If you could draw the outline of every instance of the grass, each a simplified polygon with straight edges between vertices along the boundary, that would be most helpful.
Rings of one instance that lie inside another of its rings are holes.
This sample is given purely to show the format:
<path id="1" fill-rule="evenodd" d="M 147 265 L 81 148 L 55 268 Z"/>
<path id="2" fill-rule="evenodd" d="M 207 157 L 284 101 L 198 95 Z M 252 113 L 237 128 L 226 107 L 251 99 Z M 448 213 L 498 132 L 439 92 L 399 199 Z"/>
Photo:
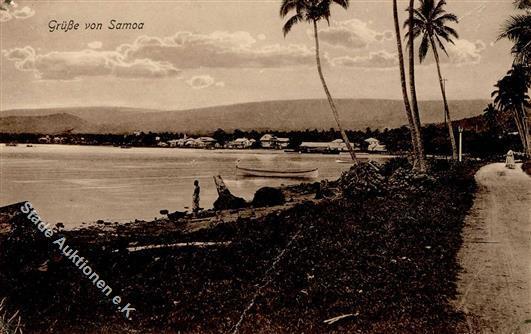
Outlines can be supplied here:
<path id="1" fill-rule="evenodd" d="M 2 298 L 0 301 L 0 334 L 22 334 L 21 317 L 18 315 L 20 311 L 17 311 L 11 315 L 6 308 L 6 298 Z"/>

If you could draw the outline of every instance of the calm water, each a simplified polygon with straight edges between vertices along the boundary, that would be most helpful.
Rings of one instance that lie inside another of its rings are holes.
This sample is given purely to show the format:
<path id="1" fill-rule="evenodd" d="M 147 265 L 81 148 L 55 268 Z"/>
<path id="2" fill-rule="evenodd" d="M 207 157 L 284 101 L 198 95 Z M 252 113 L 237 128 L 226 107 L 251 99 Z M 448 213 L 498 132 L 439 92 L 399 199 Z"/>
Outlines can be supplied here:
<path id="1" fill-rule="evenodd" d="M 210 208 L 218 195 L 211 176 L 220 174 L 233 194 L 250 200 L 257 189 L 264 186 L 299 183 L 301 181 L 290 179 L 251 178 L 236 176 L 235 161 L 240 160 L 241 165 L 260 167 L 319 167 L 320 178 L 335 179 L 350 165 L 336 163 L 337 155 L 300 154 L 261 150 L 246 151 L 218 150 L 213 151 L 188 149 L 142 148 L 122 149 L 114 147 L 55 145 L 43 145 L 8 147 L 0 145 L 0 206 L 30 200 L 44 220 L 51 223 L 62 222 L 69 227 L 100 219 L 124 222 L 136 219 L 152 219 L 159 215 L 159 209 L 182 210 L 191 205 L 194 179 L 199 179 L 201 187 L 201 207 Z M 341 155 L 341 159 L 348 159 L 348 155 Z"/>

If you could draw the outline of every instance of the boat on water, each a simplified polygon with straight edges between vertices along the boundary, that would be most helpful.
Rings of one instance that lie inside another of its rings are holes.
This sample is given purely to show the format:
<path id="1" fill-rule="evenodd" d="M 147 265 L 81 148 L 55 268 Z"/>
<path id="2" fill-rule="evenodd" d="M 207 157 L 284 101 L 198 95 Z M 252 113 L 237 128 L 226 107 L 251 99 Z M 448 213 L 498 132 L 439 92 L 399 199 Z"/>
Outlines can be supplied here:
<path id="1" fill-rule="evenodd" d="M 13 142 L 8 142 L 10 143 L 6 143 L 5 146 L 10 146 L 14 147 L 18 145 L 17 143 Z"/>
<path id="2" fill-rule="evenodd" d="M 123 149 L 130 149 L 133 147 L 130 145 L 121 145 L 120 148 Z"/>
<path id="3" fill-rule="evenodd" d="M 318 168 L 303 169 L 301 168 L 277 169 L 254 168 L 248 167 L 242 167 L 237 164 L 236 167 L 238 174 L 243 176 L 262 177 L 288 178 L 317 178 L 319 174 L 318 172 Z"/>

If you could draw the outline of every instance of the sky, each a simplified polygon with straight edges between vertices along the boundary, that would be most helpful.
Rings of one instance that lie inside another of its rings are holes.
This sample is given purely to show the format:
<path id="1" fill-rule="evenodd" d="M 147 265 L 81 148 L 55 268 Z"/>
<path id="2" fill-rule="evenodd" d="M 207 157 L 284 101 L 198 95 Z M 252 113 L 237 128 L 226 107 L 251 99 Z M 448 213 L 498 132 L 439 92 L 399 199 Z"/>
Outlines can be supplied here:
<path id="1" fill-rule="evenodd" d="M 114 0 L 70 0 L 28 1 L 20 0 L 7 11 L 0 11 L 0 109 L 88 106 L 122 106 L 171 110 L 269 100 L 325 98 L 315 66 L 314 41 L 310 24 L 299 23 L 285 38 L 282 33 L 283 20 L 278 16 L 280 0 L 229 0 L 187 1 L 165 0 L 136 1 Z M 391 0 L 370 0 L 366 1 L 352 1 L 349 10 L 334 6 L 330 26 L 321 21 L 319 28 L 324 73 L 333 96 L 337 98 L 367 98 L 402 99 L 398 72 Z M 441 55 L 448 99 L 488 99 L 495 83 L 511 66 L 510 43 L 496 40 L 504 20 L 515 12 L 510 0 L 447 0 L 446 10 L 460 17 L 460 24 L 452 26 L 459 32 L 460 38 L 447 47 L 449 56 Z M 429 53 L 425 62 L 417 67 L 418 97 L 422 100 L 441 99 L 433 54 Z M 78 29 L 50 31 L 54 20 L 59 22 L 72 20 L 79 24 Z M 405 19 L 407 2 L 399 1 L 401 21 Z M 137 29 L 118 29 L 118 23 L 136 23 Z M 87 23 L 102 23 L 102 30 L 84 29 Z"/>

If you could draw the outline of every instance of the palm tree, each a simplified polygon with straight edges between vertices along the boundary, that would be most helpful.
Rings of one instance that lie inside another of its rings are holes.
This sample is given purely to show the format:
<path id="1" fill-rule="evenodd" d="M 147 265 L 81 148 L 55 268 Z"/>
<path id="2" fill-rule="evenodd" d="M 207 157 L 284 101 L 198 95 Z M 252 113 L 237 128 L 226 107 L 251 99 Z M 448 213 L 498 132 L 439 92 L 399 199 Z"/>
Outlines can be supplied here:
<path id="1" fill-rule="evenodd" d="M 285 23 L 283 27 L 284 37 L 289 33 L 294 25 L 300 22 L 306 22 L 312 24 L 313 28 L 315 43 L 316 61 L 318 73 L 324 90 L 334 117 L 342 137 L 353 160 L 357 163 L 357 159 L 351 144 L 341 124 L 339 114 L 337 108 L 331 95 L 323 75 L 320 57 L 320 53 L 317 23 L 324 19 L 329 23 L 329 19 L 331 15 L 330 11 L 330 7 L 334 2 L 346 10 L 349 5 L 349 0 L 283 0 L 280 9 L 280 17 L 285 18 L 290 12 L 294 11 L 294 15 L 289 18 Z"/>
<path id="2" fill-rule="evenodd" d="M 410 102 L 407 90 L 407 84 L 406 80 L 405 71 L 404 57 L 402 45 L 402 40 L 399 21 L 397 4 L 397 0 L 393 0 L 393 13 L 395 33 L 397 45 L 397 49 L 399 64 L 399 68 L 401 84 L 404 106 L 410 129 L 411 141 L 412 143 L 413 153 L 415 160 L 419 160 L 418 152 L 417 137 L 417 128 L 413 116 Z"/>
<path id="3" fill-rule="evenodd" d="M 531 139 L 529 133 L 528 117 L 526 109 L 530 106 L 530 99 L 527 92 L 531 85 L 526 69 L 520 65 L 514 65 L 512 69 L 508 72 L 506 76 L 499 80 L 495 86 L 496 90 L 491 94 L 494 99 L 494 104 L 500 112 L 511 112 L 518 130 L 524 151 L 527 158 L 531 158 Z"/>
<path id="4" fill-rule="evenodd" d="M 483 111 L 483 116 L 485 120 L 489 130 L 494 133 L 498 132 L 499 117 L 500 117 L 499 113 L 495 106 L 491 103 L 489 103 L 485 109 Z"/>
<path id="5" fill-rule="evenodd" d="M 498 39 L 507 38 L 514 43 L 511 51 L 515 58 L 515 63 L 524 65 L 531 63 L 531 12 L 528 11 L 526 14 L 512 15 L 506 22 L 502 29 L 502 32 Z"/>
<path id="6" fill-rule="evenodd" d="M 531 0 L 515 0 L 514 2 L 515 6 L 519 9 L 531 9 Z"/>
<path id="7" fill-rule="evenodd" d="M 447 124 L 452 150 L 452 156 L 454 160 L 457 159 L 457 147 L 453 130 L 446 94 L 445 87 L 441 72 L 438 46 L 448 57 L 448 54 L 444 45 L 443 41 L 453 43 L 452 37 L 458 38 L 457 32 L 452 28 L 446 25 L 448 21 L 458 23 L 457 16 L 451 13 L 447 13 L 443 8 L 446 3 L 446 0 L 441 0 L 436 4 L 434 0 L 420 0 L 420 4 L 419 8 L 414 10 L 414 14 L 413 19 L 406 20 L 405 25 L 412 26 L 413 38 L 423 38 L 419 47 L 419 57 L 421 62 L 424 61 L 429 50 L 431 48 L 434 54 L 442 97 L 445 115 L 445 119 Z"/>
<path id="8" fill-rule="evenodd" d="M 426 166 L 424 148 L 421 131 L 422 131 L 417 96 L 416 92 L 415 71 L 414 39 L 413 37 L 412 26 L 409 26 L 409 33 L 408 43 L 409 49 L 409 81 L 411 98 L 412 114 L 413 120 L 415 127 L 415 133 L 417 148 L 417 164 L 416 168 L 421 172 L 425 172 L 427 167 Z M 414 16 L 414 0 L 410 0 L 408 9 L 409 15 L 409 20 L 412 20 Z"/>

